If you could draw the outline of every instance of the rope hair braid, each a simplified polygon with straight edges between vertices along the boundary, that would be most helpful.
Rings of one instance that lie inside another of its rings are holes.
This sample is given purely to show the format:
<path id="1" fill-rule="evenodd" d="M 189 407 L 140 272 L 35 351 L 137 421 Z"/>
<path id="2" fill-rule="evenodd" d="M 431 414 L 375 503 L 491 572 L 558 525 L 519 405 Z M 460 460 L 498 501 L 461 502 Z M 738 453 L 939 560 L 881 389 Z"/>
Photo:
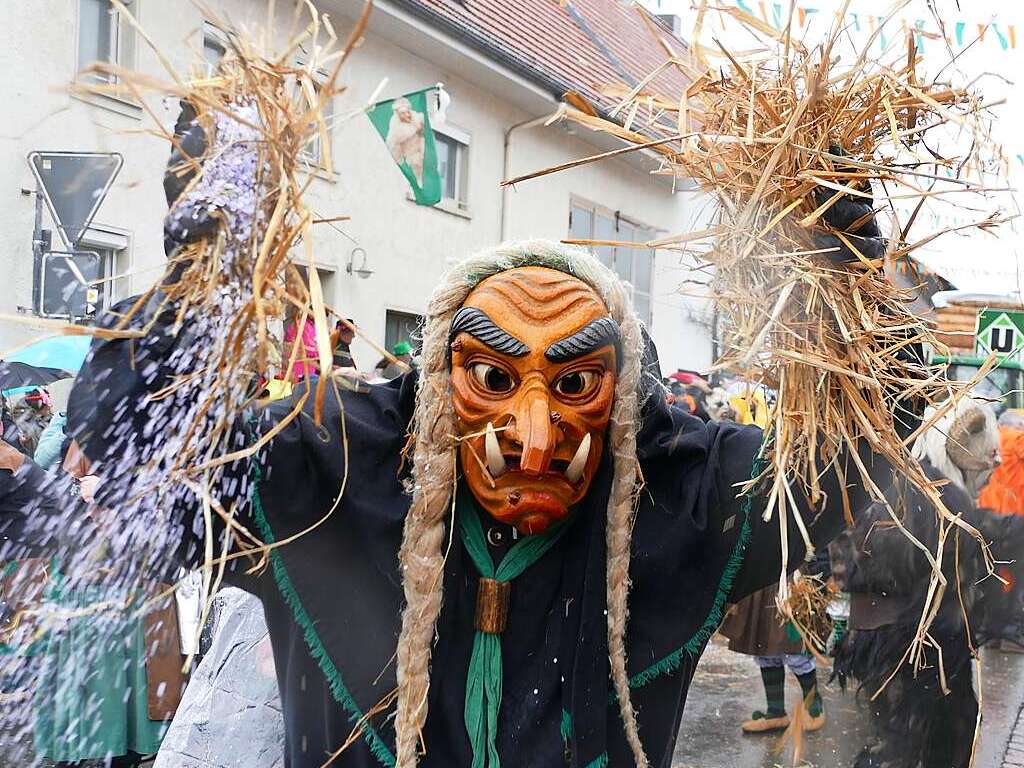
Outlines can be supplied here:
<path id="1" fill-rule="evenodd" d="M 442 602 L 442 582 L 447 519 L 455 486 L 454 452 L 456 427 L 447 357 L 448 335 L 452 320 L 473 289 L 487 277 L 518 267 L 535 266 L 553 268 L 571 275 L 590 285 L 605 303 L 620 329 L 622 358 L 610 421 L 608 446 L 613 458 L 613 478 L 606 515 L 608 640 L 612 676 L 627 737 L 638 768 L 649 766 L 640 741 L 626 673 L 625 642 L 631 537 L 637 490 L 636 431 L 639 412 L 642 335 L 626 286 L 606 267 L 584 250 L 544 239 L 506 243 L 473 255 L 447 272 L 431 299 L 423 332 L 422 362 L 412 426 L 413 440 L 412 498 L 399 555 L 406 601 L 397 651 L 398 701 L 396 719 L 397 768 L 416 768 L 420 735 L 426 722 L 431 651 Z"/>

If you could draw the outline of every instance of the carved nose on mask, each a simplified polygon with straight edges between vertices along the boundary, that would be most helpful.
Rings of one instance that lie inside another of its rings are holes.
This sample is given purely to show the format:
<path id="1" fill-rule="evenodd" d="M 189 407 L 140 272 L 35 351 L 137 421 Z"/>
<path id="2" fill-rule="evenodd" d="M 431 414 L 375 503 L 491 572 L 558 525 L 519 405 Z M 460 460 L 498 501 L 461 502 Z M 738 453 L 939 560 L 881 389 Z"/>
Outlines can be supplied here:
<path id="1" fill-rule="evenodd" d="M 555 449 L 554 430 L 550 416 L 550 404 L 545 394 L 537 393 L 524 399 L 516 415 L 516 430 L 522 445 L 522 454 L 520 460 L 520 468 L 526 474 L 538 476 L 544 474 L 549 466 Z"/>

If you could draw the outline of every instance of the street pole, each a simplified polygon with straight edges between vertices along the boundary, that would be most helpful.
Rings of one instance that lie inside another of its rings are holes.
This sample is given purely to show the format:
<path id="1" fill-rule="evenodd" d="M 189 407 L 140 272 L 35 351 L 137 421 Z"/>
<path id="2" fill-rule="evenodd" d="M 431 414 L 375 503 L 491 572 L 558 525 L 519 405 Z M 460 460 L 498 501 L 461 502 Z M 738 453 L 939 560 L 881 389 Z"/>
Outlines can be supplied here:
<path id="1" fill-rule="evenodd" d="M 23 194 L 34 195 L 34 221 L 32 239 L 33 273 L 32 296 L 32 312 L 40 312 L 42 301 L 41 291 L 42 281 L 43 256 L 52 244 L 52 231 L 42 229 L 42 211 L 43 205 L 37 182 L 37 187 L 35 191 L 22 189 Z"/>

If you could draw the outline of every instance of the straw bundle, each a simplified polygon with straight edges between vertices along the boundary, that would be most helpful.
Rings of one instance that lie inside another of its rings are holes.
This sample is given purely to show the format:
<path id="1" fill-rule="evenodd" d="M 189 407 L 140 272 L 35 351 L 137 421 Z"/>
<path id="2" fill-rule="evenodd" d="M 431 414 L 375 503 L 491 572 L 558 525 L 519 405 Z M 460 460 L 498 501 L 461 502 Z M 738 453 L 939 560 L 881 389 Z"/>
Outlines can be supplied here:
<path id="1" fill-rule="evenodd" d="M 169 212 L 168 229 L 186 244 L 177 251 L 160 289 L 181 318 L 211 310 L 227 322 L 218 335 L 225 338 L 221 358 L 215 362 L 223 376 L 254 376 L 266 371 L 277 355 L 269 325 L 290 313 L 302 322 L 309 316 L 316 322 L 319 360 L 310 361 L 329 371 L 331 356 L 325 306 L 311 250 L 310 227 L 319 222 L 302 198 L 313 177 L 309 146 L 319 139 L 325 171 L 332 172 L 327 106 L 345 89 L 338 85 L 339 71 L 364 31 L 369 6 L 343 46 L 326 15 L 320 15 L 310 4 L 296 3 L 286 44 L 275 50 L 271 41 L 277 26 L 274 1 L 269 3 L 266 31 L 259 37 L 242 33 L 204 8 L 204 13 L 224 34 L 229 48 L 213 76 L 187 79 L 173 70 L 157 50 L 174 82 L 164 82 L 102 62 L 91 66 L 114 85 L 85 84 L 85 90 L 126 92 L 141 103 L 144 92 L 175 96 L 197 113 L 195 119 L 206 138 L 205 154 L 193 158 L 177 136 L 161 132 L 173 145 L 181 161 L 167 170 L 169 174 L 192 179 Z M 309 261 L 308 286 L 289 259 L 293 248 L 301 244 Z M 233 295 L 232 317 L 223 317 L 226 291 Z M 120 11 L 149 42 L 126 8 L 114 0 Z M 213 387 L 210 403 L 222 395 L 222 388 Z M 316 397 L 322 399 L 323 384 Z"/>
<path id="2" fill-rule="evenodd" d="M 176 149 L 168 174 L 187 182 L 168 214 L 166 232 L 182 244 L 172 255 L 164 279 L 136 302 L 117 327 L 126 331 L 157 289 L 164 307 L 172 308 L 179 328 L 186 324 L 201 339 L 187 365 L 190 380 L 202 380 L 200 404 L 179 427 L 186 435 L 173 467 L 191 476 L 224 460 L 217 453 L 243 398 L 260 375 L 266 374 L 280 357 L 272 327 L 291 315 L 300 327 L 311 317 L 317 328 L 318 360 L 308 361 L 327 371 L 332 370 L 327 313 L 311 249 L 310 228 L 319 222 L 302 198 L 313 177 L 308 148 L 313 140 L 321 141 L 323 161 L 331 172 L 327 104 L 344 89 L 337 84 L 340 69 L 364 31 L 369 8 L 342 45 L 329 20 L 308 4 L 295 3 L 291 30 L 277 51 L 271 41 L 279 26 L 274 2 L 269 2 L 266 32 L 259 36 L 243 34 L 205 8 L 203 13 L 224 33 L 228 49 L 215 74 L 191 79 L 173 70 L 159 49 L 153 48 L 173 80 L 164 81 L 108 63 L 96 63 L 89 68 L 105 82 L 79 81 L 77 89 L 129 96 L 145 106 L 144 93 L 177 97 L 194 116 L 205 146 L 198 155 L 180 133 L 158 130 Z M 295 247 L 302 245 L 309 265 L 307 283 L 291 260 Z M 153 44 L 126 8 L 115 0 L 116 7 L 147 43 Z M 298 343 L 286 352 L 286 371 L 303 354 Z M 318 415 L 327 379 L 321 379 L 316 394 Z"/>
<path id="3" fill-rule="evenodd" d="M 780 607 L 781 612 L 792 624 L 810 652 L 818 656 L 825 652 L 827 643 L 833 630 L 833 621 L 826 610 L 837 592 L 835 585 L 830 581 L 826 581 L 818 575 L 801 575 L 793 580 L 785 604 Z"/>
<path id="4" fill-rule="evenodd" d="M 623 124 L 569 107 L 563 117 L 626 141 L 624 148 L 509 180 L 508 184 L 643 148 L 662 157 L 661 173 L 694 180 L 717 204 L 717 222 L 708 229 L 648 242 L 647 247 L 687 250 L 695 240 L 713 240 L 703 257 L 712 276 L 708 287 L 719 316 L 724 351 L 716 365 L 776 390 L 778 398 L 765 440 L 770 492 L 765 518 L 777 517 L 781 528 L 784 571 L 789 523 L 794 520 L 811 554 L 812 545 L 792 494 L 802 490 L 816 507 L 824 502 L 819 480 L 821 470 L 848 456 L 858 477 L 848 477 L 884 500 L 857 451 L 865 445 L 905 473 L 931 499 L 942 518 L 939 550 L 927 553 L 934 569 L 930 600 L 921 621 L 918 642 L 923 643 L 946 583 L 939 569 L 946 535 L 952 525 L 967 526 L 950 515 L 907 447 L 928 423 L 909 436 L 899 430 L 899 415 L 913 398 L 954 404 L 941 371 L 908 354 L 913 345 L 938 346 L 930 330 L 907 308 L 908 294 L 886 279 L 885 259 L 904 257 L 942 232 L 910 241 L 909 231 L 926 199 L 955 192 L 986 193 L 985 185 L 962 179 L 964 166 L 982 169 L 995 153 L 985 131 L 983 106 L 977 94 L 942 82 L 924 82 L 911 36 L 893 67 L 868 58 L 869 45 L 844 69 L 834 51 L 843 32 L 839 20 L 823 43 L 811 49 L 737 8 L 716 8 L 768 47 L 736 56 L 716 40 L 712 47 L 701 46 L 701 28 L 708 10 L 702 2 L 687 57 L 674 55 L 633 88 L 607 88 L 619 101 L 608 117 L 626 116 Z M 835 229 L 829 224 L 852 199 L 871 201 L 878 218 L 892 221 L 886 246 L 868 215 Z M 922 138 L 945 125 L 957 131 L 968 152 L 948 158 L 923 145 Z M 658 92 L 659 73 L 674 66 L 689 79 L 683 93 Z M 780 579 L 780 604 L 789 605 L 785 576 Z M 986 230 L 1001 220 L 993 214 L 975 225 Z M 902 223 L 897 212 L 909 202 L 914 213 Z M 624 243 L 573 240 L 582 245 L 628 245 Z M 841 502 L 850 521 L 852 512 L 845 494 Z"/>
<path id="5" fill-rule="evenodd" d="M 311 317 L 316 325 L 317 360 L 307 362 L 326 372 L 332 369 L 328 316 L 312 254 L 311 226 L 330 219 L 317 218 L 303 199 L 314 175 L 307 147 L 318 138 L 330 172 L 328 103 L 343 90 L 337 83 L 341 68 L 361 38 L 370 11 L 369 4 L 345 42 L 340 41 L 329 20 L 308 3 L 295 2 L 291 28 L 278 49 L 273 42 L 283 28 L 274 0 L 269 0 L 265 33 L 245 34 L 204 8 L 204 15 L 224 32 L 228 50 L 213 75 L 188 77 L 176 72 L 119 0 L 111 0 L 164 65 L 171 80 L 163 80 L 102 62 L 91 66 L 104 82 L 80 82 L 77 89 L 129 96 L 149 110 L 144 94 L 179 98 L 184 109 L 176 131 L 156 130 L 175 147 L 165 186 L 172 203 L 165 224 L 165 238 L 175 243 L 163 278 L 131 306 L 107 336 L 142 337 L 144 344 L 158 343 L 162 333 L 173 339 L 174 349 L 163 363 L 167 384 L 137 407 L 145 412 L 145 434 L 132 434 L 130 424 L 119 425 L 112 439 L 123 448 L 104 465 L 105 486 L 117 489 L 109 504 L 132 514 L 119 541 L 127 564 L 116 580 L 132 584 L 142 561 L 163 563 L 180 540 L 178 510 L 200 506 L 205 524 L 204 594 L 211 595 L 221 581 L 227 561 L 245 554 L 262 554 L 254 568 L 262 566 L 272 545 L 265 544 L 234 519 L 235 510 L 220 505 L 226 466 L 254 454 L 299 414 L 310 393 L 298 398 L 291 413 L 249 447 L 240 448 L 239 414 L 255 395 L 258 378 L 272 375 L 280 356 L 273 329 L 291 316 L 300 330 Z M 315 419 L 319 420 L 326 386 L 339 383 L 324 375 L 315 387 Z M 305 354 L 299 341 L 284 351 L 284 371 Z M 308 265 L 306 281 L 292 261 L 299 246 Z M 231 533 L 219 543 L 213 534 L 216 515 Z M 164 329 L 154 334 L 149 324 L 157 318 Z"/>

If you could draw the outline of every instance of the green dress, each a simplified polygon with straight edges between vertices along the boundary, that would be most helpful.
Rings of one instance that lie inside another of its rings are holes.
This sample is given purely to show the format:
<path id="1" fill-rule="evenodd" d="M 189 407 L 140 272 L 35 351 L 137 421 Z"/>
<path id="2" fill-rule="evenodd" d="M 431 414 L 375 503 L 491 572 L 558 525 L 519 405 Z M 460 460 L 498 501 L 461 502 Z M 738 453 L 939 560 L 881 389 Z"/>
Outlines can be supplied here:
<path id="1" fill-rule="evenodd" d="M 109 610 L 69 619 L 58 628 L 48 631 L 42 645 L 42 665 L 34 698 L 36 717 L 33 737 L 37 755 L 56 761 L 74 761 L 124 755 L 129 753 L 150 754 L 156 753 L 168 723 L 148 719 L 143 619 L 116 609 Z M 86 588 L 72 593 L 54 595 L 54 601 L 61 610 L 84 608 L 112 598 L 109 591 Z"/>

